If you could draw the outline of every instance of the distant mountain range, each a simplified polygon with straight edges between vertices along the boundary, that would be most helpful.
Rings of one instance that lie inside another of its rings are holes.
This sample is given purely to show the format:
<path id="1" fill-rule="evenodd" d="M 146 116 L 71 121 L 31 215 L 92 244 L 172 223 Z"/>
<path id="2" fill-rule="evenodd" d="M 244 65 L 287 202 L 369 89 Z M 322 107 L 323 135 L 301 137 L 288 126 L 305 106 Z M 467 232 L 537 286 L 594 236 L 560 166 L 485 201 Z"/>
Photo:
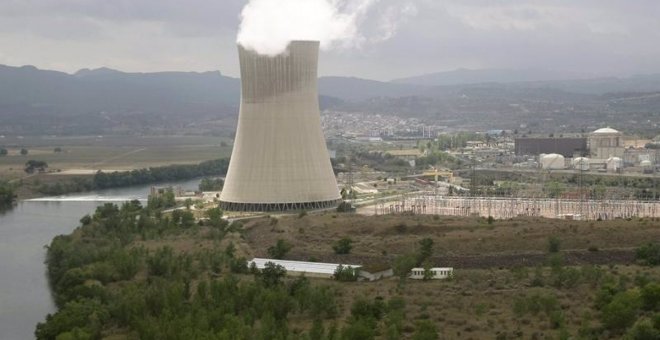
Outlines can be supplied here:
<path id="1" fill-rule="evenodd" d="M 0 65 L 0 134 L 22 134 L 155 133 L 174 130 L 195 133 L 207 133 L 228 127 L 233 131 L 240 97 L 240 80 L 217 72 L 181 72 L 127 73 L 106 68 L 81 70 L 73 74 L 38 69 L 32 66 L 14 67 Z M 469 117 L 480 112 L 504 111 L 511 103 L 545 101 L 574 104 L 594 100 L 593 96 L 601 96 L 607 93 L 637 93 L 660 92 L 660 75 L 637 76 L 628 78 L 568 79 L 580 75 L 541 72 L 501 70 L 458 70 L 450 72 L 436 73 L 386 82 L 348 77 L 320 77 L 319 82 L 320 101 L 322 108 L 368 111 L 426 117 L 460 116 L 466 109 Z M 466 97 L 476 106 L 466 105 Z"/>
<path id="2" fill-rule="evenodd" d="M 453 71 L 439 72 L 391 80 L 395 83 L 412 84 L 430 86 L 442 86 L 471 84 L 490 83 L 502 83 L 525 82 L 547 81 L 573 79 L 584 79 L 595 78 L 592 75 L 570 72 L 551 70 L 527 69 L 523 70 L 507 69 L 481 69 L 475 70 L 462 68 Z"/>

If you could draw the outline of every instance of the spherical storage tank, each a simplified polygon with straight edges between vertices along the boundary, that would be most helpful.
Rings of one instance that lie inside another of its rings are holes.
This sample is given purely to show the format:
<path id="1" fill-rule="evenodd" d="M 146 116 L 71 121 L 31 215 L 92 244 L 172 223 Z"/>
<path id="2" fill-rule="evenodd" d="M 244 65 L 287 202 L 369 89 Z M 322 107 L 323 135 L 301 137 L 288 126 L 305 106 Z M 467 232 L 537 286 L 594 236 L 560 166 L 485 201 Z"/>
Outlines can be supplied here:
<path id="1" fill-rule="evenodd" d="M 553 153 L 551 154 L 541 154 L 540 159 L 541 169 L 565 169 L 565 158 L 561 155 Z"/>
<path id="2" fill-rule="evenodd" d="M 576 157 L 578 158 L 573 159 L 572 164 L 573 168 L 576 170 L 584 171 L 588 171 L 590 168 L 590 161 L 588 158 L 584 157 Z"/>
<path id="3" fill-rule="evenodd" d="M 606 167 L 608 171 L 615 172 L 621 171 L 623 168 L 623 161 L 621 158 L 617 157 L 611 157 L 607 159 L 606 163 Z"/>

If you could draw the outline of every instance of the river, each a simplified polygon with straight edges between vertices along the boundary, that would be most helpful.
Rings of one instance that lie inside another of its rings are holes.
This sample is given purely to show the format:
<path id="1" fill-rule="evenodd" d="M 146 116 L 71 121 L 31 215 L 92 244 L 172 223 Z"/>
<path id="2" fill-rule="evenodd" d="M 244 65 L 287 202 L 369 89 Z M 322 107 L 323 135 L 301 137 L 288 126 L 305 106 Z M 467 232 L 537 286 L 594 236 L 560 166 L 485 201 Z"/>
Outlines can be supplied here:
<path id="1" fill-rule="evenodd" d="M 106 202 L 118 202 L 134 199 L 146 200 L 150 186 L 143 186 L 99 191 L 80 194 L 75 194 L 54 198 L 46 198 L 19 202 L 13 209 L 0 213 L 0 339 L 34 339 L 34 330 L 37 323 L 45 319 L 46 315 L 55 311 L 45 272 L 46 268 L 44 264 L 45 246 L 57 235 L 70 233 L 77 227 L 82 216 L 93 212 L 97 206 Z M 174 183 L 186 189 L 196 189 L 200 179 Z"/>

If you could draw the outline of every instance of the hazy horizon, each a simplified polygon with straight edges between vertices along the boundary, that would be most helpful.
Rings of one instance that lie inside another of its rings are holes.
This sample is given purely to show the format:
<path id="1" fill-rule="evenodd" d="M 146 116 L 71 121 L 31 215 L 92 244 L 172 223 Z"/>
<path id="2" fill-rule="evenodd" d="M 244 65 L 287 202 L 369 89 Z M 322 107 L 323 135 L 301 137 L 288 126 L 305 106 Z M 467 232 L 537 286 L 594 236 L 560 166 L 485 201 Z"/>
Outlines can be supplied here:
<path id="1" fill-rule="evenodd" d="M 438 2 L 429 0 L 360 0 L 364 8 L 354 9 L 345 2 L 339 2 L 353 24 L 342 37 L 343 41 L 322 52 L 319 66 L 321 76 L 351 76 L 385 81 L 398 78 L 459 69 L 550 70 L 596 77 L 660 73 L 660 46 L 649 42 L 660 41 L 660 3 L 649 0 L 631 2 L 590 0 L 581 2 L 563 1 L 544 2 L 529 0 L 498 2 L 479 0 Z M 247 0 L 212 1 L 196 0 L 188 2 L 147 0 L 138 2 L 89 0 L 85 2 L 71 1 L 45 2 L 44 1 L 0 2 L 0 64 L 17 66 L 33 65 L 39 68 L 73 73 L 81 69 L 106 67 L 127 72 L 190 71 L 200 72 L 217 70 L 232 77 L 239 76 L 236 44 L 241 12 Z"/>

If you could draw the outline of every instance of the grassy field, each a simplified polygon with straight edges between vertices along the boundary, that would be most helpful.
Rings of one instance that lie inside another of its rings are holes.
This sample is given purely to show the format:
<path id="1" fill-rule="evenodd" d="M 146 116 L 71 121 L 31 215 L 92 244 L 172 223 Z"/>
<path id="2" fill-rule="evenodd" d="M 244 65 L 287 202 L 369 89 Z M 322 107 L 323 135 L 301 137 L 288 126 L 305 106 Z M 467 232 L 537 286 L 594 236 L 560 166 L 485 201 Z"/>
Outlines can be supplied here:
<path id="1" fill-rule="evenodd" d="M 649 219 L 602 221 L 568 221 L 540 218 L 518 218 L 510 220 L 494 220 L 491 225 L 485 218 L 471 217 L 467 218 L 424 215 L 409 216 L 387 215 L 369 217 L 352 214 L 327 214 L 301 217 L 289 216 L 280 218 L 274 226 L 269 219 L 256 219 L 245 223 L 247 238 L 254 251 L 253 256 L 265 256 L 267 248 L 281 238 L 295 246 L 289 255 L 301 259 L 308 257 L 331 260 L 336 258 L 331 248 L 333 242 L 347 236 L 354 241 L 350 257 L 357 259 L 381 259 L 414 252 L 421 238 L 432 238 L 436 248 L 435 254 L 440 262 L 445 258 L 452 258 L 490 255 L 510 258 L 522 254 L 533 256 L 547 254 L 549 237 L 555 237 L 560 241 L 562 250 L 573 252 L 602 253 L 609 251 L 628 251 L 647 241 L 660 238 L 660 222 Z"/>
<path id="2" fill-rule="evenodd" d="M 522 218 L 489 223 L 484 219 L 423 216 L 363 216 L 346 214 L 324 213 L 320 215 L 264 217 L 244 222 L 242 236 L 230 233 L 224 239 L 216 240 L 203 229 L 166 238 L 137 243 L 153 251 L 163 246 L 172 246 L 177 252 L 193 254 L 208 249 L 224 249 L 230 242 L 236 246 L 238 255 L 248 257 L 268 257 L 267 249 L 281 238 L 294 246 L 285 259 L 328 261 L 359 264 L 376 260 L 391 263 L 397 256 L 414 253 L 420 239 L 427 237 L 434 239 L 434 265 L 443 266 L 450 259 L 469 257 L 482 262 L 478 269 L 455 266 L 454 279 L 438 281 L 401 281 L 396 277 L 373 282 L 343 283 L 331 280 L 313 279 L 315 284 L 332 286 L 338 293 L 340 320 L 350 320 L 351 304 L 359 298 L 388 300 L 397 296 L 405 301 L 405 319 L 402 338 L 410 338 L 419 327 L 419 322 L 432 322 L 443 339 L 591 339 L 590 332 L 601 329 L 600 311 L 596 308 L 598 291 L 610 286 L 634 290 L 638 281 L 660 282 L 660 268 L 643 266 L 628 258 L 605 257 L 606 265 L 593 265 L 588 256 L 575 263 L 568 263 L 572 252 L 599 254 L 620 251 L 634 253 L 633 249 L 651 240 L 660 240 L 660 222 L 651 220 L 588 222 Z M 351 255 L 335 255 L 331 244 L 343 237 L 354 240 Z M 538 254 L 542 261 L 522 265 L 506 262 L 492 262 L 492 258 L 525 257 Z M 309 330 L 310 320 L 292 318 L 290 326 L 293 332 Z M 559 239 L 559 253 L 548 253 L 549 238 Z M 380 338 L 386 339 L 387 319 L 379 322 Z M 599 333 L 595 338 L 619 338 L 621 333 Z M 575 278 L 566 282 L 562 276 L 571 274 Z"/>
<path id="3" fill-rule="evenodd" d="M 230 141 L 218 137 L 196 136 L 150 136 L 146 137 L 132 136 L 91 136 L 89 137 L 40 137 L 8 138 L 0 139 L 0 147 L 8 148 L 9 154 L 0 158 L 0 178 L 9 179 L 21 178 L 25 176 L 23 168 L 26 161 L 32 159 L 44 161 L 48 163 L 50 171 L 58 171 L 65 172 L 74 170 L 127 170 L 162 165 L 198 163 L 202 161 L 227 157 L 231 152 Z M 28 149 L 28 155 L 19 155 L 22 148 Z M 61 148 L 61 152 L 54 152 L 54 148 Z"/>

